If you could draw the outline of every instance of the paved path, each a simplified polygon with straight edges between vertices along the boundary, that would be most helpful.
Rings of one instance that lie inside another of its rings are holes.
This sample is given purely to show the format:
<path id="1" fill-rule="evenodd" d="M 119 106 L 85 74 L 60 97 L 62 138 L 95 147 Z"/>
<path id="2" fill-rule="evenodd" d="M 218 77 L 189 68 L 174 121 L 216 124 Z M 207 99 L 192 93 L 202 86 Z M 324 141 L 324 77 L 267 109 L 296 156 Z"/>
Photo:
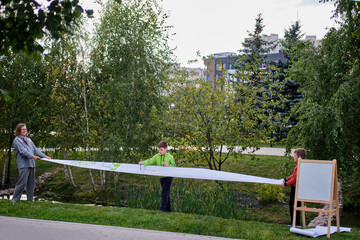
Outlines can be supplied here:
<path id="1" fill-rule="evenodd" d="M 244 154 L 248 154 L 263 155 L 281 156 L 285 156 L 286 150 L 283 148 L 273 148 L 265 147 L 261 148 L 253 153 L 252 152 L 253 149 L 252 148 L 248 148 L 244 151 L 241 151 L 240 147 L 235 147 L 235 151 L 237 152 L 241 152 L 240 151 Z M 293 156 L 294 149 L 291 150 L 291 155 Z"/>
<path id="2" fill-rule="evenodd" d="M 32 219 L 9 217 L 0 216 L 0 239 L 3 240 L 60 240 L 231 240 L 228 238 L 224 238 L 198 235 L 148 230 L 119 227 L 97 225 L 65 222 Z"/>
<path id="3" fill-rule="evenodd" d="M 239 146 L 235 146 L 234 148 L 234 152 L 238 153 L 240 152 L 243 154 L 249 154 L 262 155 L 281 156 L 285 156 L 286 152 L 286 149 L 284 148 L 277 148 L 263 147 L 255 151 L 253 151 L 253 148 L 247 148 L 244 150 Z M 221 150 L 221 152 L 226 153 L 228 152 L 228 150 L 226 146 L 222 146 L 224 147 Z M 293 156 L 294 149 L 291 150 L 291 155 Z M 220 151 L 220 148 L 218 148 L 217 151 Z M 171 149 L 172 149 L 172 147 L 168 147 Z"/>

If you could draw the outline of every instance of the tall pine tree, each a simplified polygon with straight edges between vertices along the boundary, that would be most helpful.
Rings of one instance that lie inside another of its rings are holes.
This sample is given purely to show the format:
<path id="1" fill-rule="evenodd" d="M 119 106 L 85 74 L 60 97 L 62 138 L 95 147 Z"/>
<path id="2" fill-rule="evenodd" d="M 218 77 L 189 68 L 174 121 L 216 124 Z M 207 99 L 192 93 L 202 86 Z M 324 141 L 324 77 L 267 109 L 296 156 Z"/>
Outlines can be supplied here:
<path id="1" fill-rule="evenodd" d="M 290 25 L 284 32 L 284 40 L 280 41 L 284 48 L 282 51 L 287 61 L 278 63 L 277 66 L 280 72 L 279 76 L 279 80 L 283 83 L 283 89 L 281 93 L 285 99 L 283 108 L 278 110 L 286 123 L 284 128 L 281 131 L 277 132 L 276 137 L 278 141 L 285 139 L 290 129 L 297 124 L 298 120 L 295 116 L 290 114 L 292 107 L 303 99 L 302 93 L 298 91 L 299 87 L 299 83 L 288 77 L 288 72 L 292 65 L 298 61 L 300 57 L 300 51 L 311 43 L 301 40 L 306 33 L 302 33 L 301 27 L 302 27 L 300 20 L 297 20 Z"/>
<path id="2" fill-rule="evenodd" d="M 238 57 L 236 66 L 238 70 L 246 68 L 251 71 L 250 76 L 253 81 L 260 82 L 261 80 L 262 71 L 259 72 L 258 70 L 262 70 L 262 66 L 268 63 L 268 59 L 267 55 L 271 50 L 274 46 L 274 42 L 264 41 L 261 36 L 265 27 L 263 23 L 263 18 L 260 12 L 255 19 L 255 26 L 253 32 L 248 31 L 249 37 L 242 43 L 243 49 L 239 51 L 241 53 Z"/>
<path id="3" fill-rule="evenodd" d="M 279 72 L 275 65 L 270 62 L 268 56 L 269 53 L 275 46 L 274 42 L 264 40 L 261 36 L 265 26 L 263 23 L 263 18 L 260 12 L 255 19 L 255 26 L 253 32 L 248 31 L 250 37 L 243 44 L 243 49 L 239 51 L 241 53 L 238 57 L 236 66 L 237 92 L 238 92 L 237 101 L 243 101 L 245 104 L 247 100 L 243 97 L 245 92 L 249 90 L 256 93 L 256 99 L 251 103 L 254 107 L 265 113 L 267 117 L 267 121 L 256 123 L 254 128 L 266 128 L 270 133 L 266 142 L 272 142 L 275 131 L 283 125 L 280 116 L 276 111 L 281 103 L 281 95 L 278 94 L 281 88 L 278 78 Z"/>

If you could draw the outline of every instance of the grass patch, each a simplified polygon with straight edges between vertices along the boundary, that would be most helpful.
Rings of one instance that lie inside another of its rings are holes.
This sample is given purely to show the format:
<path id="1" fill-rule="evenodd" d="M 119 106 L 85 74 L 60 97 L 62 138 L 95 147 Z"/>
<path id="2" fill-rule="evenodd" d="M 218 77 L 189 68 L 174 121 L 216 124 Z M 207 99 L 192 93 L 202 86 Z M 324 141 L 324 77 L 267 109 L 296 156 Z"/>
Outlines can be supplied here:
<path id="1" fill-rule="evenodd" d="M 289 226 L 278 224 L 265 223 L 253 221 L 245 221 L 230 219 L 225 219 L 217 217 L 191 214 L 177 213 L 161 213 L 158 211 L 139 209 L 108 207 L 86 206 L 74 204 L 55 204 L 48 202 L 20 202 L 13 204 L 7 200 L 0 200 L 0 215 L 7 216 L 51 220 L 106 225 L 146 229 L 175 232 L 196 234 L 231 238 L 250 239 L 304 239 L 303 236 L 296 235 L 289 232 Z M 360 239 L 360 233 L 359 229 L 355 228 L 352 233 L 332 234 L 330 239 Z"/>

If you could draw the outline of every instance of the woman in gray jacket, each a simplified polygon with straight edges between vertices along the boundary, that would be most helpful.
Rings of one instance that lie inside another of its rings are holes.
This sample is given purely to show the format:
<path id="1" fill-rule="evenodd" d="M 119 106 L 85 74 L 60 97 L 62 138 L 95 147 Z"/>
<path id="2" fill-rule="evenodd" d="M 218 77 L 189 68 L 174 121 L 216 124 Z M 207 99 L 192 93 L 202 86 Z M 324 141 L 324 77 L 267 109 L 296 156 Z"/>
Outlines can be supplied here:
<path id="1" fill-rule="evenodd" d="M 21 123 L 17 125 L 15 132 L 16 136 L 13 143 L 14 152 L 16 159 L 19 172 L 19 180 L 16 184 L 12 200 L 10 201 L 15 202 L 19 201 L 24 190 L 26 185 L 27 201 L 33 201 L 33 197 L 35 185 L 35 160 L 39 160 L 40 157 L 45 158 L 51 159 L 51 158 L 42 153 L 34 144 L 31 139 L 27 137 L 27 128 L 25 124 Z"/>

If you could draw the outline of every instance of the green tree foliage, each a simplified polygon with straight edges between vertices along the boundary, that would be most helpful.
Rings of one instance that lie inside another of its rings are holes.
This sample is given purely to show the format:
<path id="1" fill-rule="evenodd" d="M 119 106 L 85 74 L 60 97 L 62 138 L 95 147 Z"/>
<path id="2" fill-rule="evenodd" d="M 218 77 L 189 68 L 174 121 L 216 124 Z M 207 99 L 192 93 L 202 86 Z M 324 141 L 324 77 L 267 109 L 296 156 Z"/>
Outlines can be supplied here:
<path id="1" fill-rule="evenodd" d="M 13 51 L 20 51 L 24 50 L 29 53 L 34 52 L 42 52 L 43 50 L 42 44 L 37 41 L 41 40 L 44 36 L 48 36 L 57 39 L 63 36 L 64 33 L 71 33 L 71 27 L 75 20 L 80 16 L 84 9 L 78 4 L 80 0 L 48 0 L 48 6 L 43 6 L 39 1 L 29 0 L 20 1 L 18 0 L 3 0 L 0 5 L 0 54 L 6 54 L 9 49 Z M 86 10 L 88 17 L 92 15 L 93 10 Z"/>
<path id="2" fill-rule="evenodd" d="M 307 48 L 301 52 L 302 58 L 294 64 L 290 73 L 290 77 L 301 84 L 301 90 L 304 94 L 304 100 L 295 107 L 295 112 L 299 119 L 297 126 L 289 132 L 288 141 L 291 144 L 295 142 L 304 146 L 309 150 L 311 159 L 337 159 L 340 175 L 345 178 L 351 176 L 354 172 L 359 174 L 360 160 L 360 126 L 358 122 L 360 115 L 360 44 L 360 2 L 348 1 L 336 1 L 337 8 L 335 14 L 341 24 L 338 30 L 332 27 L 323 40 L 319 49 Z"/>
<path id="3" fill-rule="evenodd" d="M 263 18 L 261 13 L 259 13 L 256 18 L 255 20 L 255 24 L 254 31 L 252 32 L 248 31 L 250 38 L 245 41 L 246 42 L 242 43 L 243 46 L 243 50 L 239 51 L 245 55 L 249 57 L 243 61 L 241 62 L 248 63 L 253 63 L 255 60 L 255 56 L 260 57 L 264 59 L 266 58 L 266 54 L 274 47 L 274 43 L 266 41 L 261 38 L 263 36 L 261 36 L 265 27 L 263 23 Z"/>
<path id="4" fill-rule="evenodd" d="M 174 103 L 169 110 L 167 117 L 168 129 L 175 133 L 175 137 L 176 141 L 171 142 L 172 145 L 179 148 L 186 159 L 201 165 L 206 165 L 211 169 L 220 170 L 223 163 L 227 160 L 229 155 L 234 151 L 234 146 L 242 146 L 243 150 L 249 147 L 256 147 L 260 143 L 265 141 L 269 128 L 265 128 L 270 118 L 257 103 L 258 99 L 259 88 L 248 84 L 238 85 L 232 84 L 225 78 L 215 79 L 213 83 L 200 78 L 193 82 L 187 81 L 185 76 L 175 76 L 171 85 L 170 93 L 168 102 Z M 224 151 L 227 147 L 228 152 Z M 182 143 L 177 146 L 176 143 Z"/>
<path id="5" fill-rule="evenodd" d="M 305 34 L 301 32 L 301 27 L 300 20 L 296 20 L 288 29 L 285 29 L 284 36 L 284 37 L 286 40 L 290 39 L 294 41 L 299 41 L 304 35 Z"/>
<path id="6" fill-rule="evenodd" d="M 53 130 L 56 134 L 54 136 L 54 142 L 56 147 L 60 147 L 64 154 L 64 158 L 67 158 L 67 150 L 77 147 L 82 137 L 81 133 L 82 133 L 80 125 L 81 121 L 81 86 L 81 82 L 78 77 L 77 46 L 78 39 L 69 36 L 57 41 L 53 42 L 48 55 L 50 56 L 48 78 L 49 83 L 52 87 L 51 97 L 52 101 L 51 121 L 53 126 Z"/>
<path id="7" fill-rule="evenodd" d="M 97 102 L 93 114 L 99 116 L 98 141 L 101 151 L 99 151 L 99 159 L 114 159 L 123 161 L 125 156 L 135 162 L 140 153 L 143 157 L 145 152 L 159 140 L 161 133 L 157 119 L 161 117 L 164 106 L 162 99 L 162 89 L 167 76 L 167 72 L 172 52 L 167 43 L 169 38 L 169 28 L 165 23 L 167 16 L 155 0 L 136 0 L 134 1 L 127 1 L 120 4 L 109 0 L 104 9 L 100 24 L 96 30 L 94 42 L 94 47 L 91 57 L 92 67 L 91 71 L 94 78 Z"/>
<path id="8" fill-rule="evenodd" d="M 300 20 L 297 20 L 289 26 L 289 28 L 284 30 L 284 39 L 282 42 L 282 44 L 284 48 L 283 53 L 284 51 L 284 55 L 288 60 L 290 65 L 292 61 L 297 61 L 296 49 L 299 49 L 299 44 L 305 45 L 304 44 L 306 43 L 304 41 L 300 41 L 301 39 L 304 35 L 301 30 L 301 25 Z"/>
<path id="9" fill-rule="evenodd" d="M 14 137 L 14 129 L 18 123 L 23 122 L 28 125 L 30 137 L 39 144 L 43 144 L 42 139 L 49 135 L 45 130 L 49 123 L 49 114 L 47 106 L 49 102 L 50 90 L 49 86 L 46 84 L 45 65 L 42 61 L 38 62 L 33 60 L 33 58 L 22 53 L 16 54 L 9 54 L 1 58 L 0 63 L 0 88 L 5 90 L 10 89 L 8 93 L 11 97 L 8 99 L 0 98 L 0 149 L 11 149 Z M 7 181 L 9 180 L 11 155 L 11 150 L 8 153 L 8 164 Z"/>
<path id="10" fill-rule="evenodd" d="M 3 96 L 5 101 L 7 101 L 11 100 L 11 96 L 10 93 L 2 89 L 0 89 L 0 91 Z"/>
<path id="11" fill-rule="evenodd" d="M 60 148 L 64 159 L 68 159 L 68 151 L 84 146 L 87 152 L 90 146 L 89 115 L 87 110 L 88 106 L 87 100 L 92 92 L 91 82 L 87 76 L 85 66 L 85 61 L 86 53 L 82 46 L 85 42 L 86 33 L 81 31 L 81 22 L 79 19 L 79 28 L 76 28 L 75 34 L 66 36 L 60 40 L 55 41 L 51 41 L 48 47 L 48 56 L 49 58 L 47 71 L 48 83 L 52 88 L 50 105 L 52 110 L 50 111 L 52 128 L 50 129 L 53 133 L 53 137 L 51 140 L 53 147 Z M 68 183 L 70 178 L 74 186 L 75 184 L 72 177 L 70 166 L 67 170 L 64 166 L 65 176 Z M 67 174 L 69 171 L 69 177 Z"/>
<path id="12" fill-rule="evenodd" d="M 262 15 L 258 14 L 255 23 L 254 31 L 248 34 L 252 37 L 243 43 L 243 50 L 241 50 L 237 60 L 235 76 L 237 80 L 234 84 L 238 86 L 238 101 L 243 101 L 242 96 L 242 92 L 244 88 L 252 89 L 257 95 L 257 101 L 255 101 L 257 108 L 261 108 L 268 117 L 267 119 L 272 121 L 263 121 L 263 127 L 271 129 L 271 133 L 266 142 L 270 142 L 274 141 L 275 133 L 284 127 L 284 122 L 287 121 L 278 114 L 282 101 L 283 97 L 280 93 L 282 87 L 282 83 L 279 78 L 280 69 L 273 62 L 269 61 L 268 56 L 267 56 L 271 49 L 275 46 L 273 42 L 268 42 L 261 39 L 261 36 L 264 28 Z"/>
<path id="13" fill-rule="evenodd" d="M 301 56 L 300 55 L 301 50 L 312 45 L 312 42 L 301 40 L 304 35 L 301 30 L 301 24 L 299 20 L 297 20 L 288 27 L 284 32 L 284 40 L 281 41 L 283 48 L 282 52 L 287 60 L 284 62 L 280 62 L 276 64 L 279 69 L 279 79 L 283 84 L 283 88 L 281 92 L 284 98 L 284 107 L 278 110 L 284 119 L 287 119 L 285 125 L 287 126 L 281 130 L 283 131 L 278 132 L 278 139 L 286 139 L 288 132 L 291 128 L 293 126 L 297 124 L 298 120 L 295 116 L 290 114 L 293 106 L 298 102 L 302 101 L 303 97 L 301 92 L 299 92 L 299 88 L 300 84 L 289 77 L 288 72 L 292 65 L 298 61 Z"/>

